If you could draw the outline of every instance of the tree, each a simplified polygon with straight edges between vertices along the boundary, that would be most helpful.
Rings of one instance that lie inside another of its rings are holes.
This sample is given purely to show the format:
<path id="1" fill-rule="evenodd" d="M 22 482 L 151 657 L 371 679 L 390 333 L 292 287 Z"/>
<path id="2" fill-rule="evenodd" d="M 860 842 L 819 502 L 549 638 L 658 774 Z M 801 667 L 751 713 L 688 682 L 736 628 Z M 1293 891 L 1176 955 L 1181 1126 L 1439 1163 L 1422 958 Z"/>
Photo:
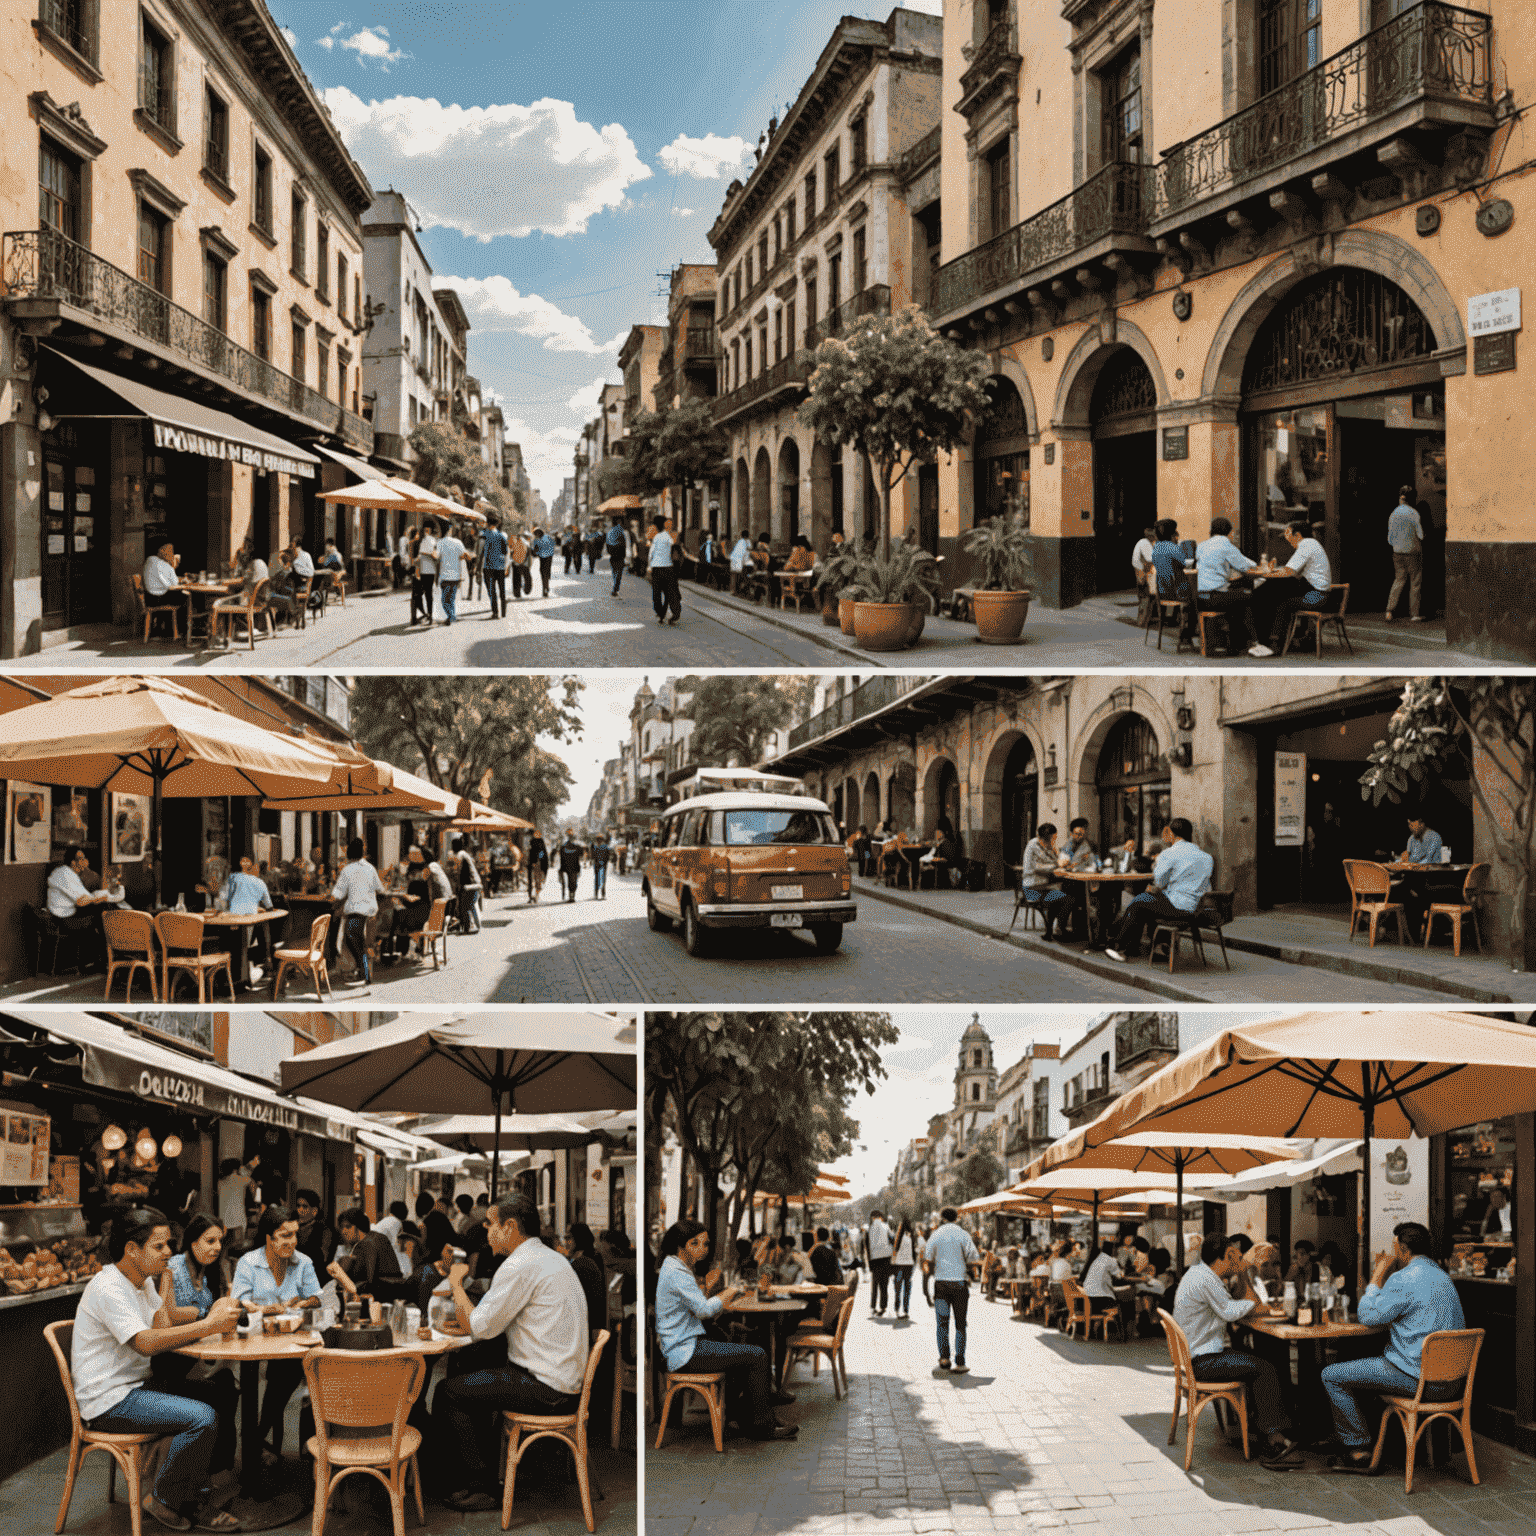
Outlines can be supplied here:
<path id="1" fill-rule="evenodd" d="M 1004 1176 L 1004 1169 L 997 1159 L 984 1149 L 978 1149 L 952 1168 L 947 1177 L 945 1187 L 946 1202 L 957 1207 L 971 1200 L 993 1194 L 999 1189 Z"/>
<path id="2" fill-rule="evenodd" d="M 1421 795 L 1429 777 L 1453 765 L 1466 767 L 1473 793 L 1502 864 L 1510 872 L 1513 888 L 1509 927 L 1509 959 L 1514 970 L 1526 971 L 1534 959 L 1527 947 L 1536 930 L 1529 911 L 1533 857 L 1536 853 L 1536 677 L 1478 675 L 1453 678 L 1421 678 L 1408 682 L 1385 739 L 1375 743 L 1367 771 L 1361 776 L 1362 796 L 1378 806 L 1386 798 L 1397 804 L 1410 795 Z"/>
<path id="3" fill-rule="evenodd" d="M 642 494 L 636 487 L 636 477 L 634 465 L 630 459 L 620 455 L 609 455 L 602 459 L 594 472 L 600 502 L 616 496 Z"/>
<path id="4" fill-rule="evenodd" d="M 728 471 L 730 444 L 727 434 L 716 424 L 710 400 L 688 397 L 671 408 L 643 413 L 629 426 L 628 433 L 634 445 L 629 457 L 633 475 L 630 493 L 655 496 L 672 487 L 688 487 L 700 480 L 715 480 Z"/>
<path id="5" fill-rule="evenodd" d="M 489 467 L 480 456 L 479 447 L 455 426 L 445 422 L 422 422 L 408 436 L 414 462 L 412 473 L 414 482 L 437 494 L 461 499 L 479 496 L 494 499 L 491 493 L 498 489 Z"/>
<path id="6" fill-rule="evenodd" d="M 757 764 L 773 734 L 805 712 L 814 693 L 815 679 L 798 675 L 708 676 L 697 681 L 692 697 L 682 713 L 696 722 L 690 741 L 690 752 L 696 762 L 720 766 L 747 766 Z"/>
<path id="7" fill-rule="evenodd" d="M 817 349 L 809 394 L 798 415 L 825 443 L 850 445 L 867 457 L 882 504 L 881 553 L 888 553 L 890 544 L 890 503 L 893 490 L 915 463 L 935 463 L 941 452 L 951 452 L 962 443 L 990 403 L 984 384 L 990 370 L 984 355 L 962 349 L 935 331 L 920 308 L 910 304 L 894 315 L 864 317 L 843 336 L 827 338 Z"/>
<path id="8" fill-rule="evenodd" d="M 362 676 L 355 683 L 351 701 L 351 728 L 361 748 L 371 756 L 391 761 L 452 793 L 481 801 L 546 826 L 565 800 L 572 779 L 563 761 L 538 743 L 538 737 L 562 741 L 581 735 L 582 718 L 576 707 L 582 684 L 573 677 L 447 675 L 428 676 Z"/>

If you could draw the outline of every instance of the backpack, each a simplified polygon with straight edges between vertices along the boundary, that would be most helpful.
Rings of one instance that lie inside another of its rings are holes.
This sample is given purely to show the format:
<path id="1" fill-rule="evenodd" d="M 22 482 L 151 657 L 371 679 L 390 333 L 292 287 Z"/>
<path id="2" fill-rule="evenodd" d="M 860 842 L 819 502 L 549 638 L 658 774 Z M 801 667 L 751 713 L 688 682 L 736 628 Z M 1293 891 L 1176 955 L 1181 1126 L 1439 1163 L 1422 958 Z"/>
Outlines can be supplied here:
<path id="1" fill-rule="evenodd" d="M 510 544 L 511 557 L 513 564 L 520 565 L 526 563 L 528 556 L 528 546 L 526 541 L 520 536 L 513 539 Z"/>
<path id="2" fill-rule="evenodd" d="M 610 549 L 622 547 L 627 539 L 621 525 L 612 525 L 606 536 L 606 544 Z"/>

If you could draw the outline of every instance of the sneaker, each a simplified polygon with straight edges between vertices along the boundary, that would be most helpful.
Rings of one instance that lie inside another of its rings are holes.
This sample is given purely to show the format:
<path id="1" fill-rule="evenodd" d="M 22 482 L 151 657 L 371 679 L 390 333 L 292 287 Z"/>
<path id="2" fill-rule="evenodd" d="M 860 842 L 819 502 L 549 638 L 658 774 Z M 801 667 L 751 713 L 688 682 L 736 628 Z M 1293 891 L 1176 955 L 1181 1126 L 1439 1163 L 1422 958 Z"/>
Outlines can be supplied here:
<path id="1" fill-rule="evenodd" d="M 963 1361 L 957 1360 L 952 1368 L 952 1374 L 963 1374 L 968 1373 L 969 1368 Z"/>
<path id="2" fill-rule="evenodd" d="M 1357 1452 L 1347 1451 L 1343 1454 L 1330 1455 L 1326 1459 L 1326 1467 L 1330 1472 L 1369 1476 L 1376 1476 L 1380 1474 L 1381 1467 L 1372 1468 L 1370 1453 L 1362 1451 Z"/>
<path id="3" fill-rule="evenodd" d="M 1257 643 L 1249 648 L 1248 655 L 1258 658 L 1268 657 L 1274 655 L 1274 651 L 1270 647 Z"/>
<path id="4" fill-rule="evenodd" d="M 1394 621 L 1395 616 L 1393 612 L 1389 611 L 1384 614 L 1384 622 L 1390 623 Z"/>
<path id="5" fill-rule="evenodd" d="M 680 616 L 673 616 L 668 622 L 674 626 L 678 624 Z"/>
<path id="6" fill-rule="evenodd" d="M 1425 621 L 1423 617 L 1419 615 L 1412 615 L 1409 619 L 1409 623 L 1421 623 Z"/>
<path id="7" fill-rule="evenodd" d="M 761 1427 L 755 1427 L 749 1432 L 752 1439 L 763 1441 L 788 1440 L 797 1437 L 799 1425 L 788 1425 L 771 1422 Z"/>
<path id="8" fill-rule="evenodd" d="M 951 1370 L 951 1362 L 946 1358 L 941 1358 L 938 1363 L 938 1368 L 943 1371 L 947 1372 Z"/>
<path id="9" fill-rule="evenodd" d="M 1125 964 L 1129 963 L 1128 958 L 1123 953 L 1116 949 L 1111 947 L 1106 947 L 1103 953 L 1109 958 L 1119 963 Z"/>

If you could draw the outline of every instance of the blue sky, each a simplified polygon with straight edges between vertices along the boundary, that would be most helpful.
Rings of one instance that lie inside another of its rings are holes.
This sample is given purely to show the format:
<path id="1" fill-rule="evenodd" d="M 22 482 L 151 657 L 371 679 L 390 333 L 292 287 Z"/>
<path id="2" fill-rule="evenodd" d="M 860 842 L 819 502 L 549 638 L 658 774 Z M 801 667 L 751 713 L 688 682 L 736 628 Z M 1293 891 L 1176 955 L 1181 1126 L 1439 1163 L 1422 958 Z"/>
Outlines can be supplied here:
<path id="1" fill-rule="evenodd" d="M 502 404 L 535 484 L 548 500 L 557 493 L 602 381 L 618 382 L 617 350 L 632 323 L 665 323 L 664 274 L 679 262 L 712 260 L 706 237 L 730 180 L 752 164 L 750 149 L 773 112 L 794 98 L 841 14 L 883 19 L 892 7 L 849 0 L 686 0 L 372 0 L 352 7 L 325 0 L 268 0 L 374 187 L 402 190 L 420 215 L 422 243 L 441 283 L 454 278 L 471 318 L 470 369 Z M 909 0 L 913 8 L 938 13 L 940 0 Z"/>

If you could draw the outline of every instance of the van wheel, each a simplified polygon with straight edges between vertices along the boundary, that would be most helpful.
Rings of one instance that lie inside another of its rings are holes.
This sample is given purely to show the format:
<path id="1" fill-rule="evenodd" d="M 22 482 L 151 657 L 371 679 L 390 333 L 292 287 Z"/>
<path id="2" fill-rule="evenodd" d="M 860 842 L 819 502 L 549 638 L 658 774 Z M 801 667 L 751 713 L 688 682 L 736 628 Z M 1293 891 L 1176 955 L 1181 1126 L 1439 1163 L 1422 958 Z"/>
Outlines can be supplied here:
<path id="1" fill-rule="evenodd" d="M 647 919 L 650 930 L 656 933 L 668 933 L 672 927 L 672 920 L 662 913 L 655 904 L 651 891 L 648 887 L 646 891 L 647 907 Z"/>
<path id="2" fill-rule="evenodd" d="M 843 923 L 827 923 L 812 925 L 811 932 L 815 942 L 817 953 L 822 954 L 830 954 L 837 951 L 842 941 Z"/>
<path id="3" fill-rule="evenodd" d="M 689 955 L 699 957 L 705 955 L 710 947 L 710 936 L 699 920 L 694 903 L 685 900 L 683 904 L 682 924 L 684 948 Z"/>

